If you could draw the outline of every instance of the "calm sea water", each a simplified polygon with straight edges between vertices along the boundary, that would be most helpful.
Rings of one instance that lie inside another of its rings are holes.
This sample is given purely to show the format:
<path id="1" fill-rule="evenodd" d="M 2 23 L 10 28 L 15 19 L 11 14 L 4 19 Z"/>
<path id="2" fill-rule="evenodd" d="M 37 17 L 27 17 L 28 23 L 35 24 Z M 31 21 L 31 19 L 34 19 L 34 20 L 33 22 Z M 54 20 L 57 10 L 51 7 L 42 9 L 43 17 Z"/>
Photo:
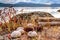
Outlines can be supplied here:
<path id="1" fill-rule="evenodd" d="M 24 13 L 37 11 L 41 11 L 50 13 L 52 15 L 57 18 L 60 18 L 60 13 L 59 13 L 56 11 L 60 9 L 60 7 L 14 7 L 17 11 L 18 9 L 17 14 L 21 12 L 20 11 L 21 9 L 25 9 L 23 11 Z M 4 9 L 4 7 L 0 7 L 0 9 Z"/>

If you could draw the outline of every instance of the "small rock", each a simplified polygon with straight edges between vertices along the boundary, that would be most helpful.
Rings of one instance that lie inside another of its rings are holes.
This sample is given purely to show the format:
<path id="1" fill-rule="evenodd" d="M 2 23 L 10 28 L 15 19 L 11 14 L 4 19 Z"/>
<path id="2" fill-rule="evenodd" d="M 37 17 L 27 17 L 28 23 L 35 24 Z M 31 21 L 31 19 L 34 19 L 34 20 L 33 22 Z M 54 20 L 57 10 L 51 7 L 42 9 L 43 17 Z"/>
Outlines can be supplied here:
<path id="1" fill-rule="evenodd" d="M 23 27 L 19 27 L 16 29 L 17 31 L 21 29 L 21 30 L 25 29 Z"/>
<path id="2" fill-rule="evenodd" d="M 25 32 L 23 29 L 19 29 L 21 30 L 18 30 L 21 34 Z"/>
<path id="3" fill-rule="evenodd" d="M 18 31 L 14 31 L 11 33 L 11 37 L 20 37 L 21 35 L 22 34 Z"/>
<path id="4" fill-rule="evenodd" d="M 31 37 L 36 37 L 37 35 L 38 34 L 34 31 L 30 31 L 29 33 L 28 31 L 28 36 Z"/>
<path id="5" fill-rule="evenodd" d="M 19 27 L 15 30 L 20 32 L 23 33 L 24 33 L 24 28 L 23 27 Z"/>
<path id="6" fill-rule="evenodd" d="M 3 40 L 3 36 L 0 36 L 0 40 Z"/>

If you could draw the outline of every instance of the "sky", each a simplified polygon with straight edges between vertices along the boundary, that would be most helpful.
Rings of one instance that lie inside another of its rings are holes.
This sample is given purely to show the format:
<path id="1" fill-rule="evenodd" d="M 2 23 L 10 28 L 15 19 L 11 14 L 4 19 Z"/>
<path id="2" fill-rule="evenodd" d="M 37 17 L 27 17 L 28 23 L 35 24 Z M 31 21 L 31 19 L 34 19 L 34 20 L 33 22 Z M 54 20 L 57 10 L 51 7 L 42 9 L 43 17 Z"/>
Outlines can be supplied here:
<path id="1" fill-rule="evenodd" d="M 35 3 L 42 4 L 40 3 L 45 4 L 55 4 L 53 3 L 58 4 L 60 4 L 60 0 L 0 0 L 0 3 L 11 4 L 15 4 L 21 2 L 33 3 Z"/>

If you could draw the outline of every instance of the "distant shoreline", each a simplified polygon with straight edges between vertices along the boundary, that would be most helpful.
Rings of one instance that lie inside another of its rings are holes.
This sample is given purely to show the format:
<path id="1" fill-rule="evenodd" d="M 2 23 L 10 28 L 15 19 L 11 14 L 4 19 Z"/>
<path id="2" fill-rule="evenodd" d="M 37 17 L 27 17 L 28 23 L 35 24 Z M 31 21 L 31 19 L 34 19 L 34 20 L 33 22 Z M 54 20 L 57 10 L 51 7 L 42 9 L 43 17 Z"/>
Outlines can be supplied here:
<path id="1" fill-rule="evenodd" d="M 44 8 L 42 9 L 49 8 L 55 9 L 60 8 L 60 7 L 13 7 L 16 8 L 32 8 L 30 9 L 34 8 L 33 9 L 37 8 L 38 9 L 39 8 L 41 9 Z M 0 8 L 4 8 L 5 7 L 0 7 Z"/>

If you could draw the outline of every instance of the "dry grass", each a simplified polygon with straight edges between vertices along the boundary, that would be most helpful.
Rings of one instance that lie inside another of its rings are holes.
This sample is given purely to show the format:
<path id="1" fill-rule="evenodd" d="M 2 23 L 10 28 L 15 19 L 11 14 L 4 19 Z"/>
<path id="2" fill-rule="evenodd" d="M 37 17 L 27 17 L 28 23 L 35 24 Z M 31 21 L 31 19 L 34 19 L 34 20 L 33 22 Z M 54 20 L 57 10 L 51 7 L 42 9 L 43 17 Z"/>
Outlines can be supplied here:
<path id="1" fill-rule="evenodd" d="M 60 22 L 59 20 L 56 19 L 53 19 L 53 21 L 50 21 L 49 17 L 55 18 L 50 15 L 50 14 L 47 15 L 47 13 L 44 12 L 33 12 L 29 14 L 26 13 L 26 14 L 19 14 L 13 17 L 13 18 L 11 18 L 11 20 L 9 20 L 9 22 L 6 22 L 7 23 L 1 24 L 1 26 L 0 26 L 0 33 L 1 35 L 4 35 L 4 32 L 5 32 L 5 35 L 6 33 L 9 33 L 11 32 L 17 28 L 19 27 L 24 27 L 25 28 L 29 27 L 27 25 L 28 23 L 32 23 L 33 25 L 30 27 L 33 28 L 33 30 L 37 31 L 38 34 L 38 36 L 34 38 L 30 38 L 26 34 L 22 35 L 19 40 L 21 39 L 21 40 L 28 40 L 29 39 L 29 40 L 57 40 L 59 37 L 57 38 L 57 35 L 59 35 L 60 32 L 59 32 L 59 28 L 60 26 L 58 24 L 53 24 L 53 26 L 51 26 L 51 24 L 49 22 L 53 22 L 54 21 L 55 22 L 56 20 L 59 22 Z M 38 28 L 37 27 L 41 27 L 41 29 L 40 30 L 42 29 L 42 31 L 39 31 L 39 32 L 37 31 Z M 39 25 L 38 22 L 47 22 L 46 24 L 43 23 L 42 24 L 40 23 Z M 35 26 L 37 28 L 36 30 L 34 29 Z M 46 17 L 46 19 L 43 18 Z M 54 36 L 52 36 L 52 33 Z M 56 36 L 56 37 L 53 37 Z M 42 18 L 40 19 L 40 18 Z M 1 32 L 3 32 L 1 33 Z M 55 34 L 55 33 L 57 33 Z M 58 34 L 56 35 L 56 34 Z M 49 36 L 49 35 L 51 35 Z M 24 37 L 22 38 L 22 37 Z M 52 20 L 52 19 L 51 19 Z"/>

